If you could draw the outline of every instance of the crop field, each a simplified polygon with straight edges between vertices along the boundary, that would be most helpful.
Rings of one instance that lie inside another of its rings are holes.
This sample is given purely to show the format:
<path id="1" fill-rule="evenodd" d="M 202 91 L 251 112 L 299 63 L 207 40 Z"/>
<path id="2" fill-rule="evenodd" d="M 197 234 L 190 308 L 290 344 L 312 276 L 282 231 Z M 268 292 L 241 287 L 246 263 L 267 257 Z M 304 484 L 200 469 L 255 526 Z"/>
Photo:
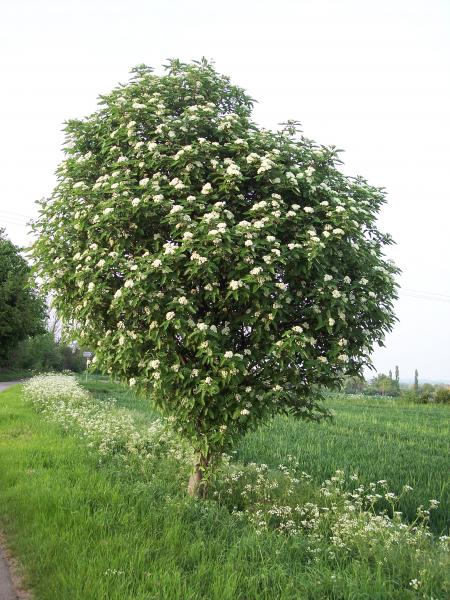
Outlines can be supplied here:
<path id="1" fill-rule="evenodd" d="M 447 406 L 418 405 L 403 403 L 397 399 L 373 398 L 359 396 L 339 396 L 328 400 L 336 413 L 334 422 L 321 424 L 298 422 L 288 418 L 278 418 L 271 424 L 246 437 L 238 449 L 239 460 L 265 462 L 274 467 L 285 460 L 288 453 L 299 458 L 302 468 L 319 482 L 330 476 L 337 469 L 358 474 L 359 479 L 367 483 L 384 479 L 388 481 L 389 488 L 397 492 L 406 484 L 414 488 L 401 502 L 401 508 L 409 518 L 414 518 L 416 507 L 432 498 L 439 499 L 441 503 L 439 510 L 432 514 L 432 526 L 438 532 L 448 530 L 450 523 L 450 410 Z"/>
<path id="2" fill-rule="evenodd" d="M 443 405 L 424 405 L 407 403 L 397 398 L 336 395 L 327 398 L 327 405 L 335 409 L 334 421 L 319 424 L 299 421 L 286 417 L 279 417 L 269 424 L 246 436 L 236 449 L 236 458 L 245 463 L 252 462 L 265 463 L 272 468 L 285 463 L 290 455 L 299 460 L 301 468 L 318 483 L 331 476 L 338 469 L 358 474 L 360 480 L 367 483 L 386 479 L 390 489 L 398 493 L 405 484 L 412 486 L 414 490 L 404 497 L 400 507 L 410 519 L 414 519 L 416 508 L 421 504 L 426 504 L 431 499 L 439 499 L 440 508 L 431 515 L 431 524 L 436 533 L 448 531 L 450 526 L 450 408 Z M 136 398 L 130 390 L 105 381 L 90 380 L 82 383 L 100 398 L 114 396 L 120 405 L 135 411 L 143 418 L 154 418 L 150 403 Z"/>
<path id="3" fill-rule="evenodd" d="M 388 530 L 353 529 L 355 522 L 340 518 L 341 528 L 332 529 L 339 539 L 348 538 L 342 548 L 335 539 L 310 536 L 307 531 L 292 534 L 258 529 L 256 519 L 236 518 L 227 502 L 187 498 L 185 490 L 189 468 L 180 467 L 177 453 L 161 453 L 161 444 L 141 444 L 138 433 L 157 417 L 148 402 L 136 398 L 129 390 L 105 380 L 82 381 L 95 397 L 95 409 L 82 411 L 83 398 L 66 410 L 58 399 L 45 410 L 24 400 L 20 385 L 0 394 L 0 524 L 10 547 L 24 567 L 25 583 L 33 589 L 36 600 L 352 600 L 447 599 L 450 589 L 445 575 L 448 565 L 448 551 L 441 551 L 439 544 L 408 531 L 398 544 Z M 387 488 L 398 494 L 408 482 L 415 489 L 401 498 L 399 508 L 411 522 L 418 504 L 426 505 L 432 497 L 442 502 L 430 515 L 436 537 L 448 528 L 448 406 L 407 405 L 395 400 L 338 396 L 327 399 L 337 414 L 333 423 L 313 424 L 279 418 L 245 437 L 231 459 L 245 471 L 247 463 L 267 463 L 267 469 L 280 474 L 279 466 L 297 458 L 299 471 L 305 470 L 312 478 L 293 502 L 315 501 L 320 484 L 339 468 L 350 474 L 357 473 L 360 483 L 388 479 Z M 219 488 L 220 494 L 237 479 L 232 477 Z M 131 426 L 138 436 L 129 445 Z M 144 447 L 145 459 L 138 457 Z M 377 517 L 368 522 L 375 527 Z M 72 425 L 78 417 L 78 429 Z"/>

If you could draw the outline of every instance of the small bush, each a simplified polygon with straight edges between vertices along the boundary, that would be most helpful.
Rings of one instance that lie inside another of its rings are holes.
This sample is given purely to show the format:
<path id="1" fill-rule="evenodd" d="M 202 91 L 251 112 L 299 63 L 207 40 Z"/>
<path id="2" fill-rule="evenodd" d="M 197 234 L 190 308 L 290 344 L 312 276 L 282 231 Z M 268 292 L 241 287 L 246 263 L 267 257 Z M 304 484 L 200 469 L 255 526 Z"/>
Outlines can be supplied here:
<path id="1" fill-rule="evenodd" d="M 402 391 L 401 396 L 402 400 L 404 400 L 408 402 L 420 403 L 424 403 L 424 401 L 421 394 L 416 392 L 412 389 L 408 389 L 404 391 Z"/>
<path id="2" fill-rule="evenodd" d="M 450 389 L 448 388 L 440 388 L 436 390 L 435 395 L 435 402 L 440 403 L 450 403 Z"/>

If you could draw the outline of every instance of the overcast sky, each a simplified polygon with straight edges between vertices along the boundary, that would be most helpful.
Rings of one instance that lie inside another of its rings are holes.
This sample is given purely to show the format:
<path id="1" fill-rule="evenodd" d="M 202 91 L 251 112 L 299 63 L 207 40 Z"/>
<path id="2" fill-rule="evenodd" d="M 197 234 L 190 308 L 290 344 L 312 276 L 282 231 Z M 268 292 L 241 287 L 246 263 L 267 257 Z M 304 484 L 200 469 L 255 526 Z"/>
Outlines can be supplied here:
<path id="1" fill-rule="evenodd" d="M 385 372 L 399 364 L 401 378 L 412 378 L 417 366 L 421 379 L 450 381 L 450 212 L 449 185 L 450 157 L 450 0 L 227 0 L 1 0 L 0 12 L 0 58 L 3 92 L 0 97 L 1 167 L 0 223 L 16 244 L 29 244 L 25 222 L 36 214 L 35 200 L 50 193 L 55 181 L 53 173 L 61 157 L 62 121 L 94 111 L 98 95 L 127 80 L 130 67 L 143 62 L 159 69 L 169 56 L 187 61 L 205 56 L 214 60 L 218 70 L 230 76 L 257 100 L 254 116 L 261 125 L 271 128 L 290 118 L 301 121 L 305 135 L 323 144 L 332 144 L 344 149 L 345 173 L 365 176 L 372 184 L 386 187 L 389 201 L 380 217 L 380 228 L 391 233 L 398 244 L 388 252 L 401 268 L 401 296 L 395 307 L 399 322 L 383 347 L 373 355 L 376 368 Z"/>

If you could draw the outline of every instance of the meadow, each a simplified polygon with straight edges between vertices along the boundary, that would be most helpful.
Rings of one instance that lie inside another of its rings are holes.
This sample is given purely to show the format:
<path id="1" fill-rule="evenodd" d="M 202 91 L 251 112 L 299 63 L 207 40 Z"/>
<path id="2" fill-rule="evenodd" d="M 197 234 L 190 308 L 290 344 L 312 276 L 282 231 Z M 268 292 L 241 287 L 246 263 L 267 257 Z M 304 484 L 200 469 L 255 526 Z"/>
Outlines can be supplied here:
<path id="1" fill-rule="evenodd" d="M 444 578 L 449 555 L 427 534 L 420 536 L 408 530 L 405 543 L 397 543 L 387 528 L 373 529 L 379 517 L 364 522 L 373 528 L 351 529 L 356 542 L 326 547 L 322 540 L 302 532 L 293 535 L 256 528 L 250 519 L 236 518 L 226 503 L 212 498 L 203 502 L 186 497 L 185 486 L 189 469 L 180 464 L 176 453 L 158 453 L 162 445 L 137 435 L 131 446 L 128 441 L 130 423 L 138 432 L 156 417 L 149 403 L 135 397 L 129 390 L 107 381 L 91 380 L 82 383 L 97 397 L 93 416 L 113 415 L 99 433 L 112 441 L 107 449 L 95 443 L 98 430 L 67 427 L 24 401 L 19 385 L 0 395 L 0 527 L 24 566 L 26 580 L 39 600 L 183 600 L 394 599 L 425 598 L 439 600 L 449 597 L 450 583 Z M 431 514 L 433 531 L 437 534 L 448 528 L 448 406 L 404 405 L 397 400 L 336 397 L 327 400 L 337 413 L 334 422 L 318 425 L 279 418 L 243 438 L 231 460 L 244 473 L 248 462 L 264 463 L 280 480 L 278 465 L 298 459 L 297 472 L 307 471 L 313 479 L 299 485 L 312 502 L 321 483 L 338 469 L 357 474 L 360 481 L 388 480 L 388 487 L 398 494 L 405 483 L 415 488 L 400 499 L 400 508 L 409 520 L 414 519 L 414 507 L 436 497 L 442 504 Z M 229 483 L 215 488 L 225 497 Z M 391 526 L 400 536 L 407 526 Z M 88 413 L 82 413 L 83 423 L 88 423 Z M 73 418 L 73 408 L 63 413 Z M 236 469 L 229 480 L 236 481 Z M 145 448 L 145 461 L 139 458 Z"/>

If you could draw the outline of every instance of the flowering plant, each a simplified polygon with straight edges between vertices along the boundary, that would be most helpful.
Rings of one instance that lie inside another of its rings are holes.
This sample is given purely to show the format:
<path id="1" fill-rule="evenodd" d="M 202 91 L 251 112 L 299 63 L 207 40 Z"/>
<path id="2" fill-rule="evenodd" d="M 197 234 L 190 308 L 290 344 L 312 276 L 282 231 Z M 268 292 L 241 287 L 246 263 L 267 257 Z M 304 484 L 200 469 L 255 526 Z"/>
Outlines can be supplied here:
<path id="1" fill-rule="evenodd" d="M 57 171 L 59 181 L 51 197 L 41 202 L 41 214 L 34 227 L 39 236 L 33 250 L 37 268 L 62 319 L 76 325 L 81 344 L 96 346 L 96 367 L 128 382 L 144 393 L 150 392 L 154 403 L 192 445 L 199 457 L 190 490 L 197 490 L 203 468 L 237 436 L 275 413 L 288 412 L 303 418 L 319 418 L 326 414 L 315 393 L 317 386 L 337 386 L 345 375 L 358 374 L 367 363 L 374 343 L 381 342 L 394 323 L 395 266 L 383 256 L 383 247 L 392 240 L 377 230 L 375 220 L 385 194 L 362 179 L 346 177 L 338 169 L 338 151 L 333 147 L 322 147 L 301 136 L 296 123 L 289 122 L 276 132 L 261 129 L 251 119 L 252 99 L 204 60 L 187 65 L 172 59 L 164 76 L 157 76 L 146 65 L 135 68 L 132 80 L 102 97 L 100 109 L 84 119 L 67 121 L 65 158 Z"/>

